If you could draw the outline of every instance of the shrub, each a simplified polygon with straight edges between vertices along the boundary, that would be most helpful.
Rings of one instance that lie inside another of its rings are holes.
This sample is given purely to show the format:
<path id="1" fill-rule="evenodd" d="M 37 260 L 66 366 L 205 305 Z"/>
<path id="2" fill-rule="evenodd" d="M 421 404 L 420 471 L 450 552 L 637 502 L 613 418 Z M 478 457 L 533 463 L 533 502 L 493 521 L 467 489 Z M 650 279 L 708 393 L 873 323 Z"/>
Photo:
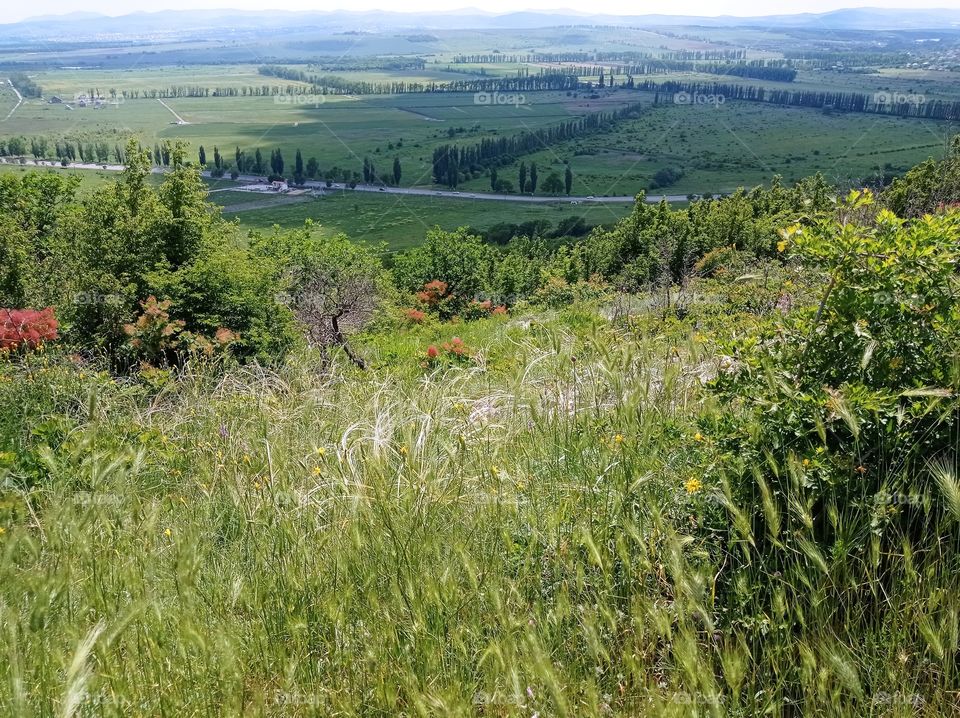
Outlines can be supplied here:
<path id="1" fill-rule="evenodd" d="M 442 364 L 453 364 L 462 363 L 470 360 L 473 356 L 473 352 L 464 342 L 460 337 L 454 337 L 449 341 L 443 343 L 439 348 L 434 345 L 428 346 L 426 353 L 426 360 L 421 364 L 424 366 L 434 366 Z"/>
<path id="2" fill-rule="evenodd" d="M 404 316 L 411 324 L 420 324 L 424 323 L 427 317 L 426 312 L 411 308 L 405 311 Z"/>
<path id="3" fill-rule="evenodd" d="M 465 307 L 462 315 L 465 320 L 474 320 L 489 316 L 493 309 L 492 301 L 488 299 L 483 301 L 471 300 Z"/>
<path id="4" fill-rule="evenodd" d="M 132 359 L 145 367 L 156 365 L 166 367 L 179 365 L 189 356 L 212 356 L 217 352 L 225 351 L 241 339 L 239 335 L 223 327 L 217 329 L 211 338 L 185 330 L 186 321 L 171 319 L 169 312 L 171 305 L 171 300 L 159 301 L 153 295 L 141 302 L 142 313 L 135 322 L 124 325 L 124 331 L 128 338 L 128 347 Z"/>
<path id="5" fill-rule="evenodd" d="M 52 306 L 42 310 L 25 309 L 21 310 L 0 308 L 0 351 L 15 351 L 23 349 L 35 349 L 43 343 L 57 339 L 58 324 Z"/>
<path id="6" fill-rule="evenodd" d="M 715 386 L 728 408 L 727 465 L 743 467 L 744 472 L 724 500 L 731 509 L 732 530 L 745 563 L 761 562 L 768 570 L 794 573 L 787 600 L 798 600 L 812 591 L 846 592 L 867 569 L 877 575 L 904 568 L 894 564 L 906 545 L 930 532 L 955 531 L 945 522 L 956 486 L 938 486 L 936 462 L 954 462 L 956 422 L 960 384 L 960 317 L 956 268 L 960 255 L 960 212 L 925 217 L 910 224 L 883 210 L 870 225 L 824 220 L 785 232 L 785 247 L 809 270 L 827 276 L 818 304 L 785 315 L 763 334 L 734 347 Z M 873 203 L 869 193 L 852 193 L 840 216 L 858 213 Z M 925 505 L 896 507 L 883 498 L 892 494 L 925 496 Z M 764 596 L 768 589 L 760 577 L 753 589 Z M 825 570 L 812 578 L 809 569 L 815 564 Z M 744 422 L 730 422 L 742 412 Z M 949 560 L 938 552 L 935 561 Z"/>

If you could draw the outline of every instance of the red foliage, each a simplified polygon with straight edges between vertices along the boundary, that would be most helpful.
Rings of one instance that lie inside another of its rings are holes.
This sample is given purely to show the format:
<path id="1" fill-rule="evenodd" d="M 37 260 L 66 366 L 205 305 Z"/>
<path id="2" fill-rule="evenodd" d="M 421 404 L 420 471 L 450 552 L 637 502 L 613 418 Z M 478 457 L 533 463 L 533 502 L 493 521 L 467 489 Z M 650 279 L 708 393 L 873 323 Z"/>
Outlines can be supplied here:
<path id="1" fill-rule="evenodd" d="M 412 308 L 407 310 L 405 314 L 407 319 L 412 323 L 417 324 L 421 324 L 425 321 L 426 317 L 425 312 Z"/>
<path id="2" fill-rule="evenodd" d="M 495 316 L 507 315 L 508 311 L 506 305 L 500 305 L 493 308 L 491 314 Z"/>
<path id="3" fill-rule="evenodd" d="M 454 337 L 451 341 L 443 344 L 442 347 L 446 352 L 454 357 L 466 357 L 470 356 L 470 350 L 459 337 Z"/>
<path id="4" fill-rule="evenodd" d="M 21 310 L 0 308 L 0 350 L 16 350 L 24 346 L 32 350 L 44 342 L 57 339 L 57 333 L 58 323 L 54 315 L 54 307 L 48 307 L 42 310 L 23 309 Z"/>
<path id="5" fill-rule="evenodd" d="M 434 280 L 425 284 L 423 291 L 417 293 L 417 298 L 429 306 L 433 307 L 440 303 L 443 299 L 448 298 L 448 284 L 440 280 Z"/>
<path id="6" fill-rule="evenodd" d="M 430 345 L 427 350 L 427 360 L 420 363 L 424 368 L 437 365 L 444 362 L 460 362 L 471 359 L 472 352 L 468 346 L 458 337 L 454 337 L 451 341 L 443 343 L 439 349 L 434 345 Z"/>

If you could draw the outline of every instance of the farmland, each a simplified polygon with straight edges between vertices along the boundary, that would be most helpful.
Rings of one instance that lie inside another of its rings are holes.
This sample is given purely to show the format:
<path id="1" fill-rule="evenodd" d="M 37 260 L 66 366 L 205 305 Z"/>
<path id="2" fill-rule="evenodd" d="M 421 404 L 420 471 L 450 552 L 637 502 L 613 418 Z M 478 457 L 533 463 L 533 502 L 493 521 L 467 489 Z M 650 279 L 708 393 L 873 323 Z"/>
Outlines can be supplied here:
<path id="1" fill-rule="evenodd" d="M 712 18 L 515 12 L 390 13 L 197 11 L 43 17 L 0 27 L 0 716 L 82 718 L 141 716 L 402 716 L 475 718 L 932 717 L 960 715 L 960 127 L 960 11 L 859 9 L 773 18 L 742 18 L 743 6 L 722 6 Z"/>
<path id="2" fill-rule="evenodd" d="M 680 196 L 722 194 L 780 179 L 788 183 L 819 172 L 836 186 L 881 185 L 916 163 L 943 156 L 953 122 L 919 117 L 869 116 L 821 108 L 787 106 L 717 97 L 702 103 L 678 104 L 672 94 L 632 89 L 617 61 L 560 59 L 587 56 L 591 43 L 603 43 L 604 53 L 655 59 L 726 53 L 739 46 L 746 62 L 782 62 L 787 53 L 820 52 L 815 39 L 804 32 L 717 28 L 692 38 L 673 29 L 628 29 L 611 38 L 598 28 L 466 32 L 455 29 L 378 39 L 375 35 L 325 34 L 306 29 L 281 41 L 252 37 L 229 46 L 215 65 L 205 59 L 217 42 L 169 42 L 123 46 L 98 60 L 88 47 L 56 53 L 61 65 L 49 66 L 49 48 L 32 55 L 30 77 L 44 92 L 19 104 L 9 84 L 0 88 L 1 138 L 42 139 L 47 156 L 62 145 L 101 146 L 112 162 L 130 137 L 160 158 L 162 146 L 182 144 L 188 162 L 199 162 L 202 147 L 207 168 L 213 170 L 215 154 L 225 177 L 238 167 L 248 174 L 259 151 L 261 173 L 270 173 L 275 151 L 283 157 L 283 173 L 292 177 L 298 152 L 317 179 L 435 188 L 435 152 L 444 147 L 465 148 L 630 109 L 630 115 L 598 129 L 497 160 L 497 177 L 509 193 L 519 185 L 522 166 L 536 165 L 541 177 L 571 175 L 569 194 L 576 196 L 631 196 L 642 191 Z M 259 228 L 314 219 L 330 230 L 342 230 L 401 248 L 420 240 L 426 226 L 474 226 L 481 230 L 506 221 L 518 225 L 553 214 L 571 215 L 572 207 L 477 205 L 458 198 L 332 197 L 319 201 L 238 201 L 226 213 L 245 227 Z M 912 102 L 950 102 L 960 98 L 960 69 L 943 62 L 906 63 L 901 47 L 910 47 L 910 38 L 892 35 L 891 52 L 869 55 L 870 71 L 847 72 L 823 63 L 799 61 L 791 83 L 670 69 L 651 76 L 656 82 L 730 83 L 734 86 L 903 97 Z M 522 82 L 524 77 L 577 71 L 576 89 L 457 92 L 437 91 L 452 83 Z M 492 191 L 491 164 L 458 168 L 457 188 L 471 192 Z M 576 209 L 590 226 L 622 216 L 623 207 Z M 846 34 L 831 53 L 858 58 L 865 47 L 857 34 Z M 262 72 L 267 61 L 291 79 Z M 408 86 L 435 90 L 397 93 L 388 89 Z M 0 48 L 0 63 L 17 59 Z"/>

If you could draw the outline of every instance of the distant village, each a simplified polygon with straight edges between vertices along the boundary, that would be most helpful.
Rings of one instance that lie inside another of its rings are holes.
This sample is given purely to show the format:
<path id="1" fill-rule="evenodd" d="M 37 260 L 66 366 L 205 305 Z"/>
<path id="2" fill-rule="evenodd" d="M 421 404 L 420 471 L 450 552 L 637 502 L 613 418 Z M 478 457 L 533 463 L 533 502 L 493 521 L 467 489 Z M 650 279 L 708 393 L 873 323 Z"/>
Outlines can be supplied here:
<path id="1" fill-rule="evenodd" d="M 55 105 L 62 105 L 71 110 L 75 108 L 86 108 L 101 109 L 119 104 L 117 100 L 112 100 L 100 95 L 92 96 L 85 93 L 78 93 L 72 99 L 68 100 L 58 95 L 51 96 L 48 100 L 48 104 Z"/>

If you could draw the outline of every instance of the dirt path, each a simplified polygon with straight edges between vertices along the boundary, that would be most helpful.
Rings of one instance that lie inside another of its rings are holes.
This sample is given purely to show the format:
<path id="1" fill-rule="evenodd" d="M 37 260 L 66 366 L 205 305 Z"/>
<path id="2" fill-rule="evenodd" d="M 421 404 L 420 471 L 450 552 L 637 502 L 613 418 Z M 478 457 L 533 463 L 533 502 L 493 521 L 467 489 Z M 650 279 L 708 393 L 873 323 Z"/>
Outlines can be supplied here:
<path id="1" fill-rule="evenodd" d="M 12 108 L 4 119 L 4 122 L 10 119 L 10 118 L 23 102 L 23 98 L 21 94 L 17 88 L 13 84 L 11 79 L 7 78 L 6 80 L 9 85 L 17 97 L 17 104 Z"/>
<path id="2" fill-rule="evenodd" d="M 181 125 L 189 125 L 190 123 L 182 118 L 179 114 L 175 111 L 161 99 L 158 98 L 158 102 L 162 105 L 169 111 L 173 114 L 177 121 Z"/>

